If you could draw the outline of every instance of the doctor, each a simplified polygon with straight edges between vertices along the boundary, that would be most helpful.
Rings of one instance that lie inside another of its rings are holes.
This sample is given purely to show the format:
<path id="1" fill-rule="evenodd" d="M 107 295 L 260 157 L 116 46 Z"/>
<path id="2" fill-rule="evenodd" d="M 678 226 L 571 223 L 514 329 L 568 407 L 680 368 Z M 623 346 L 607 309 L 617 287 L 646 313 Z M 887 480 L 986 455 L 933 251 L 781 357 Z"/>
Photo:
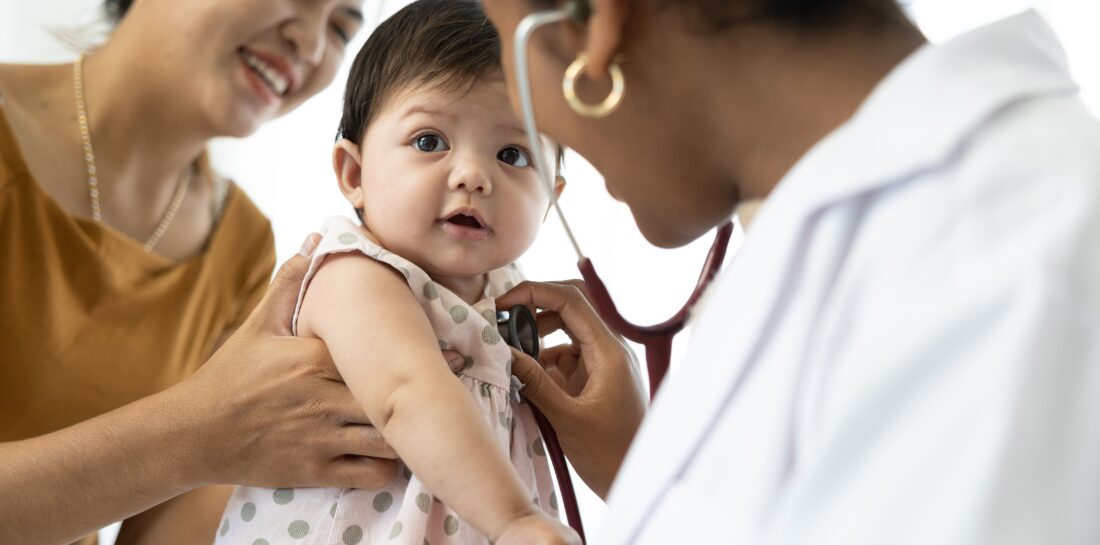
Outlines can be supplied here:
<path id="1" fill-rule="evenodd" d="M 637 433 L 643 406 L 629 358 L 577 289 L 564 284 L 522 284 L 498 304 L 530 303 L 544 310 L 543 329 L 565 328 L 575 343 L 539 363 L 523 358 L 515 364 L 531 399 L 547 414 L 582 477 L 611 503 L 600 544 L 857 544 L 1100 543 L 1100 217 L 1100 126 L 1079 99 L 1058 42 L 1039 16 L 1027 12 L 938 45 L 929 45 L 892 0 L 592 0 L 591 13 L 557 0 L 483 0 L 486 10 L 502 34 L 506 72 L 517 62 L 511 53 L 517 25 L 533 12 L 568 8 L 573 17 L 538 29 L 527 51 L 539 130 L 586 156 L 605 176 L 608 191 L 628 204 L 642 233 L 660 247 L 681 246 L 727 220 L 746 199 L 767 198 L 750 228 L 747 242 L 695 312 L 689 354 L 663 388 Z M 580 66 L 579 97 L 595 111 L 562 98 L 563 73 Z M 622 102 L 600 105 L 619 69 L 625 89 Z"/>

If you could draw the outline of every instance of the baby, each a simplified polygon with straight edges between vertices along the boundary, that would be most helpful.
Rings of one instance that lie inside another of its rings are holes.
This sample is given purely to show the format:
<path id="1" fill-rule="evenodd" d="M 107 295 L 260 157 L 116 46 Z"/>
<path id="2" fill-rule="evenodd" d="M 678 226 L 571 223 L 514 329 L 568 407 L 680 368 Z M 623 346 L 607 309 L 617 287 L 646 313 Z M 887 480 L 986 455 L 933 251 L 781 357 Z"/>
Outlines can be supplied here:
<path id="1" fill-rule="evenodd" d="M 341 191 L 356 209 L 363 226 L 340 216 L 327 221 L 294 315 L 296 335 L 322 338 L 352 393 L 403 461 L 397 476 L 383 490 L 237 488 L 227 508 L 215 543 L 240 545 L 315 544 L 572 544 L 580 540 L 556 519 L 557 501 L 539 432 L 530 411 L 511 386 L 511 351 L 498 332 L 494 299 L 520 281 L 514 262 L 533 242 L 550 203 L 534 168 L 533 153 L 555 161 L 553 145 L 528 150 L 521 124 L 510 109 L 500 66 L 498 37 L 474 0 L 419 0 L 394 15 L 374 32 L 356 58 L 347 86 L 339 139 L 332 160 Z M 442 358 L 441 347 L 467 355 L 465 369 L 455 378 Z M 554 190 L 560 192 L 564 184 L 559 176 Z"/>

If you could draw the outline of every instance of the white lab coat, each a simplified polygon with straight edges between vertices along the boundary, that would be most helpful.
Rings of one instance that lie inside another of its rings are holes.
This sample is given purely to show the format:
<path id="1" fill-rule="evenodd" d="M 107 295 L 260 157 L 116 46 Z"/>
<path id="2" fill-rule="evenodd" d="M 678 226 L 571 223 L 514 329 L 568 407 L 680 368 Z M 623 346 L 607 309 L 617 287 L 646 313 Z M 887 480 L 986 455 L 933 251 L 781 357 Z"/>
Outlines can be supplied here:
<path id="1" fill-rule="evenodd" d="M 686 359 L 660 392 L 613 489 L 600 545 L 647 544 L 857 545 L 1100 544 L 1100 125 L 1081 102 L 1056 39 L 1037 13 L 1029 12 L 913 53 L 878 86 L 852 119 L 813 148 L 778 185 L 756 217 L 745 244 L 698 311 Z"/>

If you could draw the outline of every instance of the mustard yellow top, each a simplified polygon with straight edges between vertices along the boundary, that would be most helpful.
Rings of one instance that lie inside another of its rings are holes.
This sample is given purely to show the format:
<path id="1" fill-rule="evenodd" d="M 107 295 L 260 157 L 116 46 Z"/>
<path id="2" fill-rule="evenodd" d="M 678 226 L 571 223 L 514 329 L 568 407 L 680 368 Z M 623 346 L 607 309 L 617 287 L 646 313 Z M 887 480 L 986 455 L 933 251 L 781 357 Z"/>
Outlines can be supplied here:
<path id="1" fill-rule="evenodd" d="M 221 217 L 202 254 L 178 263 L 143 250 L 140 243 L 103 224 L 66 213 L 32 178 L 0 106 L 0 442 L 37 436 L 78 423 L 169 387 L 193 373 L 212 353 L 213 345 L 224 332 L 241 324 L 265 292 L 275 261 L 273 234 L 268 220 L 237 187 L 229 189 Z"/>

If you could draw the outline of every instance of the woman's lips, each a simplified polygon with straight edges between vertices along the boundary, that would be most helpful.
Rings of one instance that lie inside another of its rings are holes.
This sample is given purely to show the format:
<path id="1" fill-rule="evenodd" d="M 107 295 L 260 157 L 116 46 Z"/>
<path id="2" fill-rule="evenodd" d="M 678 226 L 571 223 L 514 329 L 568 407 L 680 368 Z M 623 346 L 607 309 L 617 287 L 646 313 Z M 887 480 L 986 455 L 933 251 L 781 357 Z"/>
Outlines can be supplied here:
<path id="1" fill-rule="evenodd" d="M 283 96 L 295 88 L 298 77 L 291 65 L 287 60 L 278 55 L 256 50 L 246 47 L 241 47 L 238 51 L 240 57 L 263 79 L 276 95 Z"/>
<path id="2" fill-rule="evenodd" d="M 241 58 L 239 62 L 247 82 L 254 92 L 265 105 L 271 105 L 276 103 L 281 99 L 274 92 L 250 66 Z"/>

